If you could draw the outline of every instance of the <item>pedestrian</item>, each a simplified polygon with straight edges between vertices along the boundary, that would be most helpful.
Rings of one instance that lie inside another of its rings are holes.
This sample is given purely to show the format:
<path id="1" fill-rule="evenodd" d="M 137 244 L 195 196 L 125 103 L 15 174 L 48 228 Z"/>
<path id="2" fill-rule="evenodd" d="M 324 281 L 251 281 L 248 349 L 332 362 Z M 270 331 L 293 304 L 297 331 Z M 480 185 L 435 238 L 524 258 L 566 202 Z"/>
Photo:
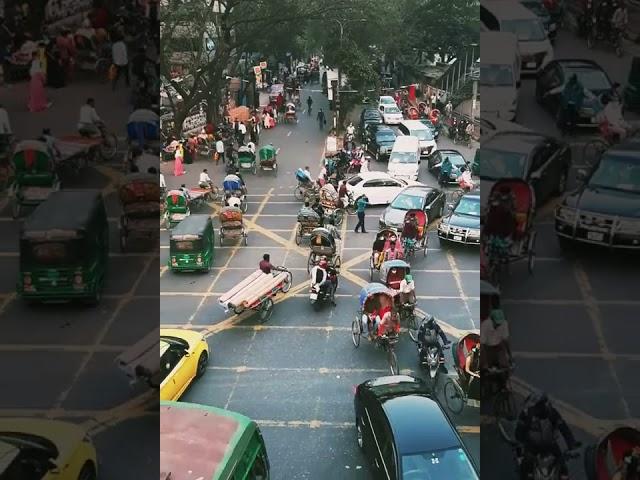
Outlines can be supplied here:
<path id="1" fill-rule="evenodd" d="M 220 161 L 221 160 L 222 160 L 224 165 L 224 143 L 221 137 L 216 141 L 215 148 L 215 153 L 216 151 L 215 160 L 216 165 L 218 165 Z"/>
<path id="2" fill-rule="evenodd" d="M 432 93 L 430 99 L 430 105 L 431 109 L 437 108 L 436 107 L 436 103 L 437 99 L 435 91 L 432 91 Z"/>
<path id="3" fill-rule="evenodd" d="M 71 81 L 76 61 L 77 52 L 74 39 L 70 29 L 64 28 L 61 33 L 56 39 L 56 45 L 58 49 L 67 82 Z"/>
<path id="4" fill-rule="evenodd" d="M 240 145 L 244 145 L 247 131 L 246 127 L 244 123 L 245 122 L 240 122 L 239 126 L 238 127 L 238 144 Z"/>
<path id="5" fill-rule="evenodd" d="M 181 176 L 186 173 L 183 166 L 184 152 L 184 148 L 182 143 L 180 143 L 176 146 L 174 158 L 175 159 L 174 166 L 174 176 Z"/>
<path id="6" fill-rule="evenodd" d="M 47 101 L 47 98 L 45 90 L 45 76 L 40 61 L 39 61 L 37 52 L 33 54 L 33 59 L 31 65 L 30 73 L 31 81 L 30 79 L 28 106 L 30 112 L 39 112 L 45 110 L 50 107 L 51 103 Z"/>
<path id="7" fill-rule="evenodd" d="M 358 220 L 358 222 L 355 227 L 355 233 L 359 233 L 358 230 L 361 229 L 362 233 L 367 233 L 365 229 L 365 210 L 368 203 L 366 196 L 361 196 L 356 202 L 356 209 Z"/>
<path id="8" fill-rule="evenodd" d="M 112 47 L 112 60 L 115 67 L 115 75 L 113 76 L 112 85 L 114 91 L 116 87 L 119 79 L 124 74 L 125 83 L 128 88 L 130 83 L 129 69 L 127 51 L 126 45 L 121 37 L 118 37 Z"/>

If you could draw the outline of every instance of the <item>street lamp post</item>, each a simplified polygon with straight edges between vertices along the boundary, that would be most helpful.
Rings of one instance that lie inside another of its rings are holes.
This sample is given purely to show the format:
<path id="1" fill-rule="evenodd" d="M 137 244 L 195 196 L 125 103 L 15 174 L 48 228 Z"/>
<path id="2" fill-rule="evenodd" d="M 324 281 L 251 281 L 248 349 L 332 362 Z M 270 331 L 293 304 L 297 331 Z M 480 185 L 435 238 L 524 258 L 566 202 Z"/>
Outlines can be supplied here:
<path id="1" fill-rule="evenodd" d="M 342 68 L 338 67 L 338 85 L 335 94 L 335 123 L 336 132 L 337 134 L 340 126 L 340 91 L 342 85 L 341 78 L 341 69 Z M 335 19 L 333 21 L 337 22 L 340 28 L 340 46 L 342 49 L 343 32 L 344 34 L 343 24 L 339 20 Z"/>

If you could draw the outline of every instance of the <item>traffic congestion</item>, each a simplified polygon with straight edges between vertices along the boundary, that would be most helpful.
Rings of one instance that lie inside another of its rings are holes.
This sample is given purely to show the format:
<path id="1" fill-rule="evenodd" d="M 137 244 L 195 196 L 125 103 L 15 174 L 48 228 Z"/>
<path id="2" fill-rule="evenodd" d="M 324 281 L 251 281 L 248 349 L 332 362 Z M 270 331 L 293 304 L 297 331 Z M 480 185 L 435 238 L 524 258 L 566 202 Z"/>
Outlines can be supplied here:
<path id="1" fill-rule="evenodd" d="M 630 310 L 635 299 L 628 285 L 637 274 L 636 214 L 629 207 L 638 194 L 637 102 L 635 98 L 637 45 L 631 41 L 635 6 L 616 2 L 571 2 L 544 2 L 532 9 L 527 1 L 504 10 L 496 1 L 481 3 L 481 45 L 509 45 L 481 59 L 482 109 L 481 189 L 483 200 L 483 220 L 481 276 L 481 330 L 491 396 L 482 402 L 482 440 L 484 472 L 492 478 L 638 478 L 638 384 L 633 373 L 636 325 Z M 520 22 L 520 27 L 506 27 L 508 21 Z"/>

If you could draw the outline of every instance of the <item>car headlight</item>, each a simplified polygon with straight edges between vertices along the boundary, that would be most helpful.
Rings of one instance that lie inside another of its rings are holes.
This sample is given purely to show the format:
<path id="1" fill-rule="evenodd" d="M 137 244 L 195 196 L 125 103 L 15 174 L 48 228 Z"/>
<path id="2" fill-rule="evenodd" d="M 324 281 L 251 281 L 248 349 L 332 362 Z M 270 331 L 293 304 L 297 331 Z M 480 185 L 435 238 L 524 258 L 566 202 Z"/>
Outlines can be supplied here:
<path id="1" fill-rule="evenodd" d="M 468 235 L 469 237 L 478 238 L 480 237 L 480 230 L 478 229 L 472 229 L 468 230 Z"/>
<path id="2" fill-rule="evenodd" d="M 640 234 L 640 219 L 620 219 L 618 230 L 621 232 L 632 234 Z"/>
<path id="3" fill-rule="evenodd" d="M 556 217 L 566 222 L 573 223 L 576 218 L 576 210 L 572 208 L 565 206 L 559 206 L 556 211 Z"/>

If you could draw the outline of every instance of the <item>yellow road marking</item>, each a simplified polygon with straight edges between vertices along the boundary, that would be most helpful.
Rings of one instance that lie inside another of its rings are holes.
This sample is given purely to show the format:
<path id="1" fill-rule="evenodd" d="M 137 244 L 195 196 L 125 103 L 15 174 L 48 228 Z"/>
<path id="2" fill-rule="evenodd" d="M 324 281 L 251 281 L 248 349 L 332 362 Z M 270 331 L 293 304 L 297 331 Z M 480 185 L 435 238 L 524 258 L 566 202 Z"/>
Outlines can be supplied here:
<path id="1" fill-rule="evenodd" d="M 607 344 L 603 328 L 601 312 L 593 294 L 591 285 L 588 276 L 581 263 L 577 262 L 574 266 L 574 274 L 588 314 L 595 332 L 600 351 L 605 356 L 610 356 L 610 351 Z M 625 397 L 625 393 L 620 380 L 613 361 L 609 358 L 606 359 L 608 367 L 617 389 L 622 407 L 628 418 L 632 417 L 631 411 Z"/>

